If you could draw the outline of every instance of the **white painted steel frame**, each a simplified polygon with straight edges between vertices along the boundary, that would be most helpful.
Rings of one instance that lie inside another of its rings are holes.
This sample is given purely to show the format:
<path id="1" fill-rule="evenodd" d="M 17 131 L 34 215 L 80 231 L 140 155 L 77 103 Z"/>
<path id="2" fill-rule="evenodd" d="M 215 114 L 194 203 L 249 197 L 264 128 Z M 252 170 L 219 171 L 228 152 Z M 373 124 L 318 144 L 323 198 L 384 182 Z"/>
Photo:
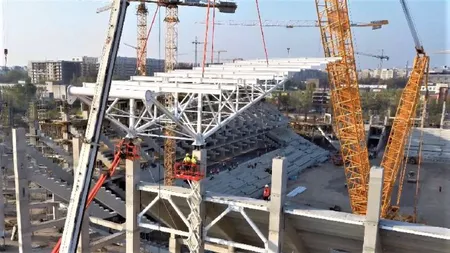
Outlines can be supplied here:
<path id="1" fill-rule="evenodd" d="M 217 198 L 208 197 L 204 200 L 223 204 L 227 203 L 228 207 L 219 215 L 205 227 L 203 227 L 202 239 L 209 242 L 221 245 L 237 248 L 254 252 L 268 252 L 268 240 L 257 226 L 245 211 L 245 208 L 261 210 L 260 206 L 250 205 L 240 201 L 228 200 L 221 198 L 221 202 L 217 202 Z M 138 186 L 139 190 L 149 192 L 155 193 L 158 195 L 138 214 L 138 226 L 144 228 L 155 230 L 167 233 L 171 233 L 188 238 L 192 235 L 192 224 L 188 221 L 188 217 L 186 217 L 173 200 L 172 196 L 180 197 L 188 199 L 192 197 L 196 191 L 174 186 L 163 187 L 156 184 L 141 182 L 142 183 Z M 264 244 L 264 248 L 254 246 L 214 237 L 207 236 L 207 232 L 216 224 L 230 212 L 239 212 L 258 236 Z M 152 222 L 143 222 L 142 217 L 161 199 L 167 200 L 174 209 L 189 231 L 185 231 L 162 226 L 160 224 Z"/>
<path id="2" fill-rule="evenodd" d="M 287 81 L 289 73 L 338 60 L 340 58 L 289 58 L 287 59 L 277 59 L 269 62 L 269 66 L 261 64 L 259 60 L 251 61 L 240 61 L 232 64 L 214 65 L 207 67 L 203 78 L 200 69 L 188 70 L 176 70 L 169 73 L 156 73 L 154 77 L 134 76 L 128 81 L 113 81 L 109 97 L 116 99 L 110 103 L 105 117 L 127 132 L 129 137 L 141 136 L 171 138 L 193 141 L 193 145 L 205 145 L 205 140 L 230 121 L 247 109 L 260 101 L 267 95 L 283 85 Z M 75 96 L 87 104 L 95 90 L 94 84 L 84 83 L 82 87 L 68 86 L 69 101 L 73 102 Z M 158 97 L 167 93 L 172 93 L 175 98 L 175 105 L 169 110 L 158 101 Z M 121 110 L 120 106 L 123 99 L 127 103 L 140 101 L 145 105 L 142 110 L 138 111 L 131 105 L 128 110 Z M 177 125 L 174 136 L 167 136 L 163 134 L 168 122 Z"/>

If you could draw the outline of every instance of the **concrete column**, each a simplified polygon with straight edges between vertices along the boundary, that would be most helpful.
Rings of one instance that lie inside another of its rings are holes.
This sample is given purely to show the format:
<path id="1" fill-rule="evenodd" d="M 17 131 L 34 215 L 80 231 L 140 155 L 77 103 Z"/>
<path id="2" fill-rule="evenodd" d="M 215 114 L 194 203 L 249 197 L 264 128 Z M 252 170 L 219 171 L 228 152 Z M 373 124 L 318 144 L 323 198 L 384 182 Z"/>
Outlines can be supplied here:
<path id="1" fill-rule="evenodd" d="M 64 142 L 63 147 L 68 153 L 69 151 L 69 145 L 67 145 L 67 141 L 69 141 L 69 134 L 68 123 L 70 119 L 69 115 L 68 108 L 65 102 L 64 103 L 61 115 L 62 121 L 65 123 L 63 127 L 62 135 Z"/>
<path id="2" fill-rule="evenodd" d="M 81 138 L 79 137 L 73 137 L 72 142 L 73 161 L 73 165 L 74 169 L 78 166 L 78 164 L 81 148 L 82 144 L 81 142 Z"/>
<path id="3" fill-rule="evenodd" d="M 87 209 L 83 218 L 82 226 L 79 239 L 77 250 L 78 253 L 88 253 L 90 252 L 89 247 L 90 242 L 89 231 L 89 214 Z M 74 172 L 78 169 L 77 167 L 81 149 L 81 138 L 78 137 L 74 137 L 72 141 L 73 153 L 72 152 L 73 157 L 74 169 L 73 167 Z M 75 176 L 78 173 L 74 173 Z"/>
<path id="4" fill-rule="evenodd" d="M 268 246 L 268 252 L 276 253 L 281 252 L 284 239 L 284 215 L 283 211 L 284 201 L 286 195 L 287 173 L 287 163 L 284 157 L 275 157 L 272 162 L 272 171 L 271 192 L 271 196 L 269 204 L 269 223 Z"/>
<path id="5" fill-rule="evenodd" d="M 77 253 L 89 253 L 91 252 L 89 246 L 90 242 L 89 229 L 89 215 L 88 211 L 86 211 L 83 218 L 81 231 L 80 235 L 77 249 Z"/>
<path id="6" fill-rule="evenodd" d="M 37 127 L 36 129 L 37 123 L 37 113 L 36 104 L 35 102 L 31 102 L 29 108 L 29 120 L 30 118 L 29 125 L 30 142 L 33 146 L 37 146 Z"/>
<path id="7" fill-rule="evenodd" d="M 140 209 L 140 197 L 139 192 L 137 189 L 137 185 L 139 182 L 140 164 L 140 160 L 131 160 L 127 159 L 126 162 L 126 222 L 125 226 L 126 236 L 126 252 L 140 252 L 140 233 L 137 221 L 137 217 L 139 213 Z"/>
<path id="8" fill-rule="evenodd" d="M 25 130 L 22 128 L 12 130 L 13 152 L 13 157 L 15 180 L 16 208 L 17 216 L 18 233 L 19 253 L 27 253 L 32 251 L 31 244 L 32 243 L 31 236 L 31 225 L 29 213 L 29 194 L 28 167 L 26 156 L 26 141 Z"/>
<path id="9" fill-rule="evenodd" d="M 59 208 L 59 206 L 53 206 L 52 209 L 53 220 L 56 220 L 62 218 L 61 215 Z M 61 199 L 57 196 L 54 194 L 52 194 L 52 201 L 54 202 L 61 201 Z"/>
<path id="10" fill-rule="evenodd" d="M 82 112 L 82 118 L 84 119 L 88 119 L 89 115 L 89 107 L 83 103 L 81 101 L 80 106 L 82 108 L 80 108 Z"/>
<path id="11" fill-rule="evenodd" d="M 4 176 L 5 171 L 5 167 L 8 161 L 4 161 L 8 158 L 4 155 L 4 147 L 0 145 L 0 251 L 4 251 L 5 249 L 5 215 L 4 211 L 5 203 L 3 192 L 4 185 L 3 183 L 5 179 Z"/>
<path id="12" fill-rule="evenodd" d="M 383 179 L 383 168 L 375 166 L 373 166 L 370 172 L 369 187 L 367 208 L 366 219 L 364 226 L 364 234 L 363 253 L 381 253 L 382 251 L 379 234 L 379 223 L 381 206 L 381 202 Z"/>
<path id="13" fill-rule="evenodd" d="M 177 239 L 175 235 L 176 234 L 171 234 L 169 241 L 169 252 L 172 253 L 181 253 L 181 245 Z"/>

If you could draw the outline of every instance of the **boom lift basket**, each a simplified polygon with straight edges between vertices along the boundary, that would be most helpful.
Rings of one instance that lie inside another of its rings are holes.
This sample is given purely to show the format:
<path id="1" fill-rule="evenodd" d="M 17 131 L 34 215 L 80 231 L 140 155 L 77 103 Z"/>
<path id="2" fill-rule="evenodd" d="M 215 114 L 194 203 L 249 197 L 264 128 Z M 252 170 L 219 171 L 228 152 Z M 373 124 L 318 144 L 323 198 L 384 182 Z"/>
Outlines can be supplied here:
<path id="1" fill-rule="evenodd" d="M 174 165 L 175 178 L 184 180 L 199 181 L 204 178 L 204 174 L 202 173 L 201 172 L 199 166 L 196 164 L 189 164 L 181 162 L 179 162 Z"/>
<path id="2" fill-rule="evenodd" d="M 119 151 L 120 153 L 120 158 L 122 159 L 126 159 L 135 160 L 140 158 L 139 152 L 140 153 L 139 147 L 134 144 L 131 139 L 122 139 L 115 147 L 115 153 L 116 155 Z"/>

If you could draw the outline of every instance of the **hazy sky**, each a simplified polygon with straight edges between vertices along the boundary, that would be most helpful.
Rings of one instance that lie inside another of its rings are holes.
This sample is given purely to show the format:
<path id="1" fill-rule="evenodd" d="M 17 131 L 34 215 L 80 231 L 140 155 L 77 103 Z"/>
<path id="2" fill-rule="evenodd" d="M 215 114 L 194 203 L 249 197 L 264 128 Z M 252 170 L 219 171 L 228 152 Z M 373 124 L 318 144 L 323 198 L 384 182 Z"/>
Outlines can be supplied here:
<path id="1" fill-rule="evenodd" d="M 111 2 L 103 0 L 0 0 L 2 9 L 0 22 L 1 48 L 7 47 L 9 51 L 8 65 L 26 65 L 29 60 L 60 59 L 69 59 L 75 56 L 100 56 L 103 43 L 105 39 L 109 12 L 96 14 L 96 9 Z M 368 22 L 373 20 L 388 19 L 390 24 L 379 30 L 373 31 L 369 28 L 353 28 L 353 34 L 356 51 L 374 54 L 380 54 L 382 49 L 392 59 L 384 63 L 385 67 L 404 67 L 407 61 L 412 62 L 415 54 L 413 41 L 400 5 L 399 0 L 349 0 L 351 20 L 355 22 Z M 421 39 L 427 52 L 431 53 L 440 50 L 450 49 L 450 0 L 409 0 L 409 5 Z M 269 57 L 287 57 L 287 47 L 291 47 L 291 57 L 323 57 L 318 28 L 264 28 Z M 216 26 L 215 49 L 229 51 L 220 55 L 222 59 L 239 57 L 246 58 L 263 58 L 264 54 L 259 27 L 238 27 Z M 263 20 L 317 20 L 314 0 L 260 0 L 261 14 Z M 204 35 L 204 25 L 193 24 L 197 21 L 204 21 L 206 14 L 206 8 L 180 7 L 179 44 L 180 61 L 194 61 L 194 48 L 191 43 L 197 35 L 202 42 Z M 136 3 L 129 6 L 119 55 L 135 57 L 135 50 L 122 44 L 136 45 Z M 239 10 L 234 14 L 217 13 L 216 20 L 257 20 L 257 14 L 254 0 L 237 0 Z M 161 48 L 158 39 L 159 22 L 157 19 L 149 41 L 149 57 L 164 56 L 164 25 L 162 21 Z M 357 56 L 357 68 L 374 68 L 379 63 L 378 59 L 364 56 Z M 432 55 L 431 66 L 450 65 L 450 54 Z M 149 4 L 149 23 L 156 7 Z M 160 16 L 164 18 L 164 8 Z"/>

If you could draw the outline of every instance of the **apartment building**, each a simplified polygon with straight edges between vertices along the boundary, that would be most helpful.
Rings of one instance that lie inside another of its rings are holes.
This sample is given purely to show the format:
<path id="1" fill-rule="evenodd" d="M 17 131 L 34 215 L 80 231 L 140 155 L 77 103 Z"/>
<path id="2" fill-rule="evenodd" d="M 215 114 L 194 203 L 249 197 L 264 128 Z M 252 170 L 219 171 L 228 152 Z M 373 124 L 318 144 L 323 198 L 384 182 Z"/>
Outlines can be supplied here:
<path id="1" fill-rule="evenodd" d="M 79 77 L 81 74 L 81 66 L 80 62 L 68 61 L 31 61 L 28 65 L 28 74 L 31 79 L 31 82 L 35 84 L 43 83 L 47 81 L 50 81 L 67 84 L 75 77 Z"/>
<path id="2" fill-rule="evenodd" d="M 117 57 L 116 59 L 114 71 L 114 76 L 122 78 L 127 78 L 137 74 L 137 59 L 133 57 Z M 147 74 L 149 76 L 153 76 L 155 72 L 164 72 L 165 61 L 161 59 L 157 59 L 147 58 L 146 62 Z"/>
<path id="3" fill-rule="evenodd" d="M 405 69 L 400 69 L 394 68 L 392 69 L 363 69 L 358 71 L 358 78 L 360 79 L 375 78 L 379 78 L 383 80 L 385 80 L 395 78 L 402 78 L 406 77 L 409 71 Z"/>
<path id="4" fill-rule="evenodd" d="M 36 84 L 51 81 L 56 83 L 69 84 L 72 79 L 79 77 L 96 76 L 98 72 L 100 61 L 99 57 L 93 57 L 84 56 L 80 57 L 74 57 L 69 61 L 33 61 L 28 63 L 28 72 L 32 82 Z M 116 60 L 114 70 L 114 78 L 127 79 L 130 77 L 137 74 L 136 58 L 128 57 L 117 57 Z M 152 76 L 156 72 L 164 72 L 164 67 L 165 63 L 164 60 L 147 58 L 147 75 Z"/>

